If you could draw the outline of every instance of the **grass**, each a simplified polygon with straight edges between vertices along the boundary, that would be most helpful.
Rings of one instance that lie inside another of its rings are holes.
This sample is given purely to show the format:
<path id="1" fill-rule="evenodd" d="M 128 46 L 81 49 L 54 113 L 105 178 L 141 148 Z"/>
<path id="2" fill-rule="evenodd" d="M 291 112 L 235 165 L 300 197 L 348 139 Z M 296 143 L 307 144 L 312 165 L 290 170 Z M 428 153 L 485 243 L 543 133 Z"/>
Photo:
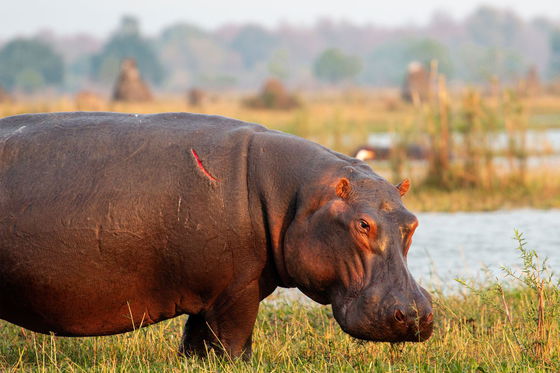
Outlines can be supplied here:
<path id="1" fill-rule="evenodd" d="M 560 208 L 560 174 L 556 170 L 534 169 L 529 172 L 526 181 L 522 183 L 518 181 L 506 181 L 491 187 L 483 188 L 470 187 L 456 188 L 448 190 L 421 185 L 412 189 L 404 198 L 405 205 L 412 211 L 425 212 L 492 211 L 501 209 L 532 208 L 543 209 Z"/>
<path id="2" fill-rule="evenodd" d="M 4 322 L 0 323 L 0 372 L 30 371 L 45 372 L 127 372 L 178 371 L 199 372 L 323 372 L 327 371 L 360 372 L 556 372 L 560 370 L 559 328 L 560 324 L 560 289 L 534 251 L 527 249 L 522 237 L 517 235 L 522 262 L 521 271 L 517 272 L 504 267 L 504 277 L 475 284 L 460 280 L 465 286 L 459 291 L 448 295 L 434 288 L 435 331 L 431 339 L 424 343 L 391 345 L 386 343 L 368 343 L 355 340 L 342 332 L 334 320 L 329 307 L 278 300 L 263 302 L 254 334 L 254 352 L 250 361 L 232 360 L 211 353 L 208 359 L 181 358 L 176 353 L 184 317 L 122 335 L 93 338 L 60 338 L 35 334 Z"/>

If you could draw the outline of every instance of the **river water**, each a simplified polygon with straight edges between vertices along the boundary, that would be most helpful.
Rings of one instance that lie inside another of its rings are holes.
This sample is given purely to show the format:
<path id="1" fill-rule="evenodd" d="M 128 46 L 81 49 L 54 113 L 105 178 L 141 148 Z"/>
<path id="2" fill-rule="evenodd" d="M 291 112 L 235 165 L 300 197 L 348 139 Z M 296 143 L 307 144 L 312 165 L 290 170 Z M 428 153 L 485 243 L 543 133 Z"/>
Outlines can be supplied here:
<path id="1" fill-rule="evenodd" d="M 560 152 L 560 129 L 552 128 L 553 129 L 533 130 L 528 130 L 526 133 L 527 147 L 531 150 L 539 150 L 548 149 L 554 152 Z M 368 137 L 368 144 L 373 146 L 390 147 L 393 142 L 393 134 L 386 132 L 380 132 L 378 133 L 371 133 Z M 495 150 L 505 149 L 507 146 L 507 134 L 503 132 L 498 132 L 493 136 L 492 143 Z M 461 137 L 457 134 L 458 139 Z"/>
<path id="2" fill-rule="evenodd" d="M 408 257 L 409 268 L 415 277 L 427 282 L 447 287 L 453 284 L 454 278 L 461 277 L 484 279 L 484 270 L 488 271 L 494 275 L 503 276 L 500 266 L 507 266 L 519 269 L 521 261 L 517 248 L 519 244 L 514 239 L 514 229 L 518 230 L 526 241 L 526 248 L 536 250 L 542 259 L 547 258 L 551 269 L 556 273 L 560 273 L 560 209 L 546 210 L 521 209 L 489 212 L 427 213 L 417 213 L 420 224 L 413 238 L 413 244 Z"/>
<path id="3" fill-rule="evenodd" d="M 541 259 L 548 258 L 548 263 L 551 269 L 556 275 L 560 275 L 560 209 L 543 210 L 527 209 L 503 210 L 491 212 L 417 213 L 420 224 L 416 231 L 408 256 L 408 267 L 412 274 L 420 283 L 429 288 L 436 288 L 446 291 L 452 291 L 461 287 L 455 280 L 456 278 L 471 279 L 483 281 L 490 275 L 504 279 L 504 274 L 500 267 L 507 266 L 518 271 L 522 262 L 517 248 L 519 244 L 514 239 L 514 229 L 518 230 L 526 241 L 526 248 L 536 250 Z M 297 299 L 305 302 L 310 300 L 297 290 L 290 289 L 277 292 L 279 298 Z"/>

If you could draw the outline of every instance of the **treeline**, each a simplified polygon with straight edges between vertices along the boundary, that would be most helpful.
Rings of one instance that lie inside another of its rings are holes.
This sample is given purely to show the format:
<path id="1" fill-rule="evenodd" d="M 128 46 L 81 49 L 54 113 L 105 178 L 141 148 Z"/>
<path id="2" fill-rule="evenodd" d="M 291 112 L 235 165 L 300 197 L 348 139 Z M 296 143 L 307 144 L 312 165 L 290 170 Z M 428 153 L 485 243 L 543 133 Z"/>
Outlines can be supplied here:
<path id="1" fill-rule="evenodd" d="M 370 25 L 360 26 L 343 22 L 319 21 L 315 26 L 306 28 L 284 25 L 272 30 L 253 24 L 225 27 L 210 31 L 185 23 L 171 25 L 152 38 L 143 34 L 139 20 L 126 16 L 106 41 L 100 41 L 88 36 L 66 37 L 44 34 L 31 38 L 19 38 L 5 42 L 0 48 L 0 85 L 11 91 L 30 92 L 51 88 L 62 91 L 74 91 L 85 88 L 107 90 L 116 78 L 121 60 L 127 57 L 135 58 L 144 77 L 161 91 L 182 92 L 188 87 L 254 89 L 266 78 L 272 76 L 300 89 L 348 83 L 382 87 L 401 85 L 409 62 L 416 61 L 427 64 L 431 60 L 438 60 L 439 69 L 453 82 L 484 83 L 496 77 L 504 82 L 513 82 L 524 76 L 529 67 L 535 67 L 543 79 L 552 80 L 560 77 L 560 23 L 544 18 L 525 21 L 512 11 L 481 7 L 459 22 L 443 14 L 435 14 L 428 26 L 390 29 Z"/>

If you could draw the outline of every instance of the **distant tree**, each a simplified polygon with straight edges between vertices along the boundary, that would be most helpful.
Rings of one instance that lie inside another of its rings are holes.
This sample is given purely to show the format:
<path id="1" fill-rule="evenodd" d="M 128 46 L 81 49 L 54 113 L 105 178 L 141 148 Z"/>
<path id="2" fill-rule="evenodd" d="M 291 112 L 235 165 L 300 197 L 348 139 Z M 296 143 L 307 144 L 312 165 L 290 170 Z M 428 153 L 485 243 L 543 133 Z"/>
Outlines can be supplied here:
<path id="1" fill-rule="evenodd" d="M 166 86 L 171 89 L 184 91 L 185 87 L 194 85 L 208 87 L 216 84 L 220 87 L 233 83 L 222 79 L 224 75 L 238 76 L 239 71 L 243 71 L 243 64 L 240 56 L 231 50 L 227 42 L 212 34 L 192 25 L 184 23 L 177 23 L 164 29 L 158 39 L 158 52 L 162 62 L 165 66 L 166 72 Z"/>
<path id="2" fill-rule="evenodd" d="M 466 43 L 457 49 L 457 63 L 462 73 L 462 78 L 468 81 L 477 82 L 486 82 L 493 77 L 497 77 L 504 81 L 511 81 L 516 79 L 522 74 L 526 68 L 526 64 L 522 55 L 515 49 L 499 47 L 491 47 L 483 46 L 471 43 Z"/>
<path id="3" fill-rule="evenodd" d="M 435 60 L 438 64 L 438 71 L 448 76 L 453 76 L 453 67 L 448 48 L 441 43 L 433 39 L 426 38 L 424 39 L 412 40 L 407 46 L 406 51 L 407 57 L 411 60 L 415 60 L 429 66 L 430 62 Z"/>
<path id="4" fill-rule="evenodd" d="M 163 59 L 167 65 L 178 68 L 181 68 L 190 72 L 204 70 L 208 64 L 214 65 L 214 55 L 221 53 L 216 53 L 213 49 L 220 49 L 217 42 L 214 41 L 211 35 L 190 24 L 179 23 L 168 27 L 162 31 L 159 41 L 159 48 Z"/>
<path id="5" fill-rule="evenodd" d="M 549 68 L 551 78 L 556 78 L 560 77 L 560 27 L 550 32 L 550 57 Z"/>
<path id="6" fill-rule="evenodd" d="M 363 75 L 364 81 L 377 85 L 400 85 L 405 77 L 408 65 L 412 62 L 416 61 L 425 66 L 430 66 L 430 62 L 434 60 L 438 61 L 438 71 L 448 76 L 453 76 L 453 66 L 448 48 L 444 45 L 436 40 L 428 38 L 417 39 L 415 38 L 407 38 L 382 44 L 373 50 L 366 60 L 365 69 Z"/>
<path id="7" fill-rule="evenodd" d="M 529 53 L 524 45 L 531 34 L 527 33 L 529 26 L 525 24 L 523 20 L 512 11 L 483 6 L 479 8 L 465 20 L 468 41 L 460 47 L 456 54 L 461 60 L 456 62 L 461 65 L 465 78 L 471 81 L 487 81 L 493 77 L 497 77 L 504 81 L 517 81 L 525 72 L 527 68 L 526 57 L 530 59 L 534 58 L 534 53 Z"/>
<path id="8" fill-rule="evenodd" d="M 291 68 L 290 63 L 290 55 L 288 49 L 280 49 L 275 51 L 271 57 L 268 64 L 268 69 L 271 75 L 282 80 L 289 77 Z"/>
<path id="9" fill-rule="evenodd" d="M 231 43 L 231 48 L 241 55 L 243 61 L 246 68 L 253 68 L 258 62 L 265 61 L 269 56 L 276 46 L 278 42 L 277 38 L 262 27 L 254 25 L 249 25 L 242 28 L 233 39 Z"/>
<path id="10" fill-rule="evenodd" d="M 543 31 L 548 34 L 549 33 L 553 32 L 556 28 L 555 23 L 547 18 L 543 17 L 536 17 L 531 21 L 531 25 L 537 29 L 541 31 Z"/>
<path id="11" fill-rule="evenodd" d="M 361 61 L 358 57 L 344 54 L 343 52 L 336 48 L 332 48 L 326 50 L 319 55 L 314 64 L 314 73 L 317 78 L 323 81 L 331 83 L 338 83 L 344 80 L 350 79 L 356 76 L 362 69 L 362 65 Z"/>
<path id="12" fill-rule="evenodd" d="M 100 53 L 92 57 L 91 63 L 92 75 L 96 78 L 108 83 L 112 82 L 116 79 L 122 59 L 130 58 L 135 59 L 141 73 L 146 79 L 155 84 L 161 83 L 164 77 L 164 71 L 157 55 L 150 42 L 141 35 L 138 21 L 134 17 L 126 16 L 121 19 L 121 24 Z"/>
<path id="13" fill-rule="evenodd" d="M 49 45 L 35 39 L 16 39 L 5 45 L 0 51 L 0 84 L 9 89 L 21 89 L 27 91 L 31 91 L 49 85 L 61 85 L 64 79 L 64 64 L 61 56 L 54 51 Z"/>
<path id="14" fill-rule="evenodd" d="M 491 7 L 484 6 L 477 9 L 466 21 L 465 25 L 472 42 L 476 44 L 491 47 L 513 47 L 518 45 L 523 32 L 524 25 L 522 21 L 513 11 L 496 9 Z"/>

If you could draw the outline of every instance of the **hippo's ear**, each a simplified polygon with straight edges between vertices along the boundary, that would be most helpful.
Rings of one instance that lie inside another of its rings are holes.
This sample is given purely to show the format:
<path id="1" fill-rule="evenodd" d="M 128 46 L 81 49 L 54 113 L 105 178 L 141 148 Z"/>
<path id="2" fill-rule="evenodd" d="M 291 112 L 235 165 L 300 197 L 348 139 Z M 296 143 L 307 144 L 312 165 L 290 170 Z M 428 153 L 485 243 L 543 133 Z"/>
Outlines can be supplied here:
<path id="1" fill-rule="evenodd" d="M 341 178 L 338 183 L 336 187 L 336 192 L 337 196 L 343 199 L 348 199 L 349 196 L 351 191 L 351 186 L 349 180 L 346 178 Z"/>
<path id="2" fill-rule="evenodd" d="M 401 196 L 404 196 L 408 191 L 410 187 L 410 180 L 407 178 L 405 178 L 402 182 L 397 185 L 396 186 Z"/>

